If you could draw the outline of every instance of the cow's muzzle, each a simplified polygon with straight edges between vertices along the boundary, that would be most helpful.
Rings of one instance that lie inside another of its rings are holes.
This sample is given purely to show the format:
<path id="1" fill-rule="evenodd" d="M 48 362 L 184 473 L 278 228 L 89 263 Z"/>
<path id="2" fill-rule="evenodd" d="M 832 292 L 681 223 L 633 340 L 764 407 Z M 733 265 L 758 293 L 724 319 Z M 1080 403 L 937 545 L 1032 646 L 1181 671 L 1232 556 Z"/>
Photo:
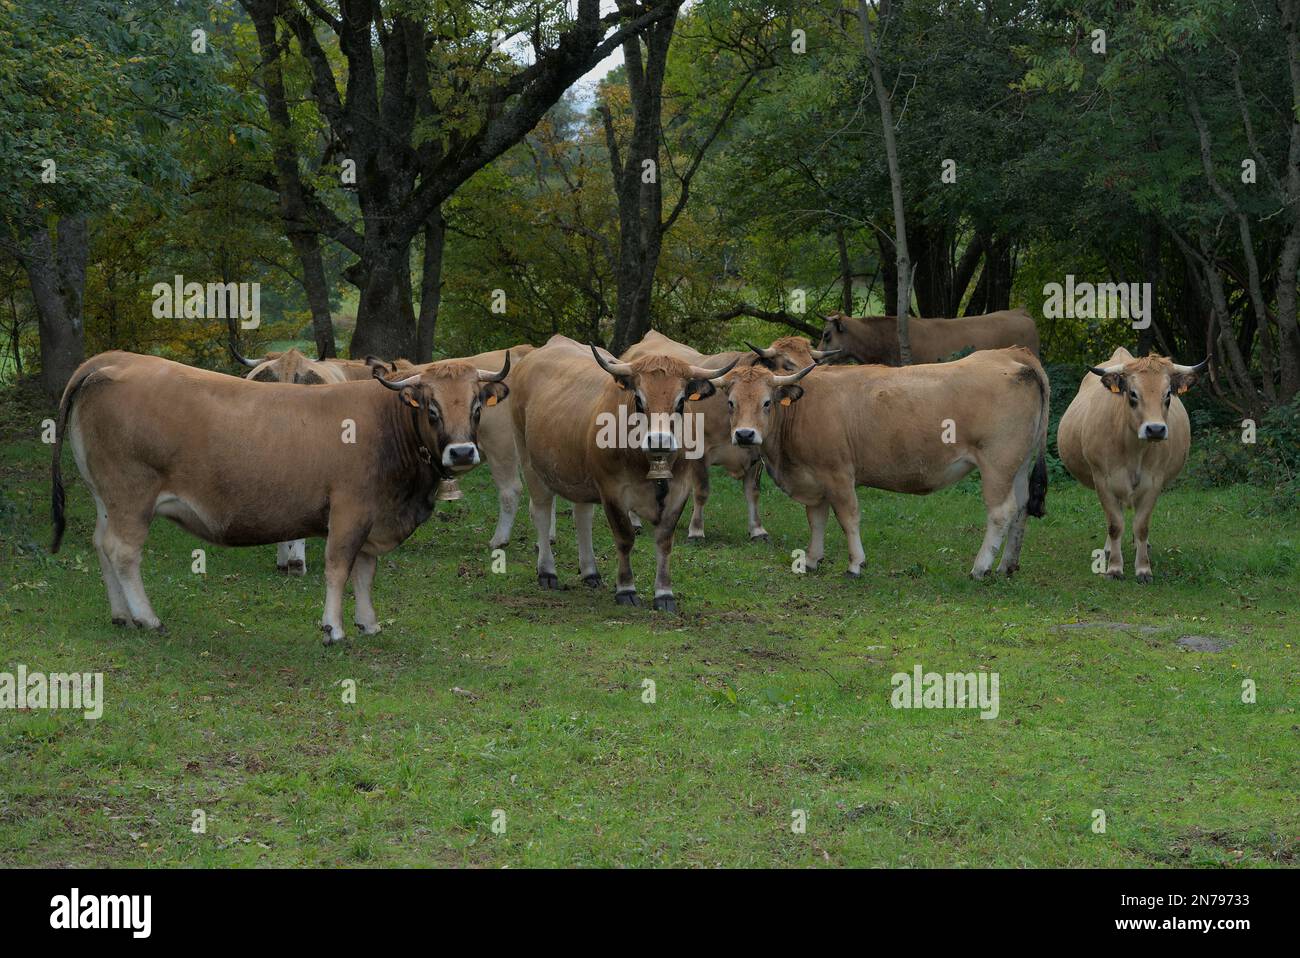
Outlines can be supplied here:
<path id="1" fill-rule="evenodd" d="M 442 458 L 442 463 L 444 467 L 457 472 L 465 471 L 480 463 L 480 454 L 476 443 L 454 443 L 444 447 Z"/>
<path id="2" fill-rule="evenodd" d="M 732 437 L 734 445 L 743 446 L 755 446 L 761 444 L 761 436 L 756 429 L 748 428 L 738 428 L 733 431 Z"/>
<path id="3" fill-rule="evenodd" d="M 1149 422 L 1143 424 L 1139 431 L 1139 438 L 1144 440 L 1161 441 L 1165 440 L 1168 436 L 1168 426 L 1164 423 Z"/>

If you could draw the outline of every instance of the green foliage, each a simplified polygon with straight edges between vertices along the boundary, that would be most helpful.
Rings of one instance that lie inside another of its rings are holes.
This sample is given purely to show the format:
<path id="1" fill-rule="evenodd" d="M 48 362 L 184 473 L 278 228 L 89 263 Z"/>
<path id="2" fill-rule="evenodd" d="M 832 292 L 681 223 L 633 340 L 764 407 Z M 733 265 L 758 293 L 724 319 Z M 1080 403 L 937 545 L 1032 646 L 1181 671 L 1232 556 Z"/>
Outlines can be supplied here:
<path id="1" fill-rule="evenodd" d="M 1279 405 L 1266 412 L 1256 427 L 1253 444 L 1242 440 L 1247 431 L 1240 417 L 1223 423 L 1223 416 L 1200 410 L 1193 412 L 1193 429 L 1196 436 L 1188 469 L 1189 473 L 1204 486 L 1222 486 L 1234 483 L 1248 483 L 1268 491 L 1258 499 L 1262 512 L 1300 509 L 1300 397 L 1286 405 Z"/>

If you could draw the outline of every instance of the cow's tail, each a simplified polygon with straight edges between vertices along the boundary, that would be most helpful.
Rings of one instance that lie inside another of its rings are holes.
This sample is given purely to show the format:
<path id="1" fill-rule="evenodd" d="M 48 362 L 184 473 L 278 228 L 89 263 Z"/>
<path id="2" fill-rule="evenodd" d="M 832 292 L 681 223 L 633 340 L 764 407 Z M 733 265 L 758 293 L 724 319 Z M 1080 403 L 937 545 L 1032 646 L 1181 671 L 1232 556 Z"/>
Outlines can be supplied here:
<path id="1" fill-rule="evenodd" d="M 90 374 L 94 372 L 93 368 L 83 367 L 75 373 L 65 389 L 60 404 L 57 417 L 55 440 L 53 446 L 51 474 L 52 480 L 51 501 L 53 534 L 51 546 L 51 553 L 58 553 L 66 526 L 65 511 L 66 500 L 61 468 L 61 454 L 66 431 L 76 396 Z"/>
<path id="2" fill-rule="evenodd" d="M 1030 476 L 1027 510 L 1029 515 L 1040 519 L 1046 515 L 1045 504 L 1048 482 L 1046 456 L 1050 410 L 1050 383 L 1044 369 L 1038 359 L 1034 358 L 1030 361 L 1035 374 L 1040 394 L 1040 412 L 1036 437 L 1037 453 L 1036 461 Z"/>

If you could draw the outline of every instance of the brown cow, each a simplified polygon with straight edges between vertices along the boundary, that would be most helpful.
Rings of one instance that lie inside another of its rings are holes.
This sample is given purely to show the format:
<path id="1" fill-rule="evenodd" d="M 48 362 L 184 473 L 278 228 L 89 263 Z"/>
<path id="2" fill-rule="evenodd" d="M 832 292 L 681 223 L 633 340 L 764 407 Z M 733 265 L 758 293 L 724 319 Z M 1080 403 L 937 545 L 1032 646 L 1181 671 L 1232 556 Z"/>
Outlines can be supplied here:
<path id="1" fill-rule="evenodd" d="M 1047 376 L 1031 351 L 1020 348 L 982 351 L 952 363 L 895 368 L 879 366 L 828 367 L 805 379 L 814 366 L 786 376 L 756 366 L 713 380 L 727 392 L 734 443 L 760 448 L 769 474 L 780 488 L 806 507 L 811 534 L 806 566 L 814 570 L 824 555 L 824 533 L 829 510 L 834 509 L 850 549 L 849 576 L 859 576 L 865 556 L 859 533 L 858 485 L 923 495 L 956 483 L 974 468 L 979 468 L 987 513 L 986 536 L 970 573 L 978 579 L 986 575 L 1006 538 L 999 570 L 1009 575 L 1017 570 L 1027 515 L 1043 516 L 1046 487 L 1045 448 L 1049 397 Z"/>
<path id="2" fill-rule="evenodd" d="M 356 622 L 367 635 L 380 630 L 369 595 L 378 557 L 394 549 L 432 513 L 431 497 L 441 480 L 469 469 L 479 458 L 476 436 L 480 409 L 505 399 L 509 360 L 499 372 L 481 370 L 466 361 L 446 360 L 398 382 L 350 382 L 312 386 L 246 381 L 153 357 L 115 351 L 98 355 L 77 368 L 62 396 L 52 463 L 53 551 L 58 549 L 65 525 L 60 453 L 66 436 L 96 506 L 95 544 L 115 623 L 161 628 L 139 576 L 141 552 L 154 516 L 165 516 L 200 538 L 220 545 L 247 546 L 324 535 L 326 598 L 322 624 L 327 644 L 343 640 L 342 589 L 350 576 L 356 597 Z"/>
<path id="3" fill-rule="evenodd" d="M 949 319 L 913 317 L 909 319 L 909 338 L 914 364 L 942 363 L 963 350 L 981 350 L 1023 346 L 1038 356 L 1040 343 L 1034 321 L 1023 308 L 982 315 Z M 900 364 L 896 317 L 890 316 L 850 317 L 837 313 L 826 317 L 821 343 L 822 350 L 842 349 L 841 359 L 853 359 L 862 364 L 876 363 L 896 366 Z"/>
<path id="4" fill-rule="evenodd" d="M 1137 359 L 1120 346 L 1103 367 L 1090 368 L 1058 426 L 1058 449 L 1063 464 L 1080 483 L 1095 490 L 1107 518 L 1107 578 L 1123 577 L 1122 538 L 1127 507 L 1134 511 L 1135 572 L 1138 582 L 1152 582 L 1148 537 L 1150 518 L 1160 492 L 1179 473 L 1187 458 L 1190 445 L 1190 421 L 1178 396 L 1193 386 L 1209 362 L 1184 367 L 1158 355 Z"/>
<path id="5" fill-rule="evenodd" d="M 657 426 L 655 417 L 638 442 L 629 434 L 625 441 L 607 442 L 610 421 L 633 422 L 632 414 L 653 417 L 683 415 L 688 405 L 714 393 L 710 380 L 732 367 L 704 368 L 671 356 L 648 355 L 627 364 L 594 347 L 587 347 L 558 334 L 519 363 L 512 379 L 512 413 L 516 442 L 530 494 L 530 509 L 537 533 L 539 586 L 549 589 L 559 588 L 548 532 L 552 500 L 557 493 L 572 502 L 583 582 L 594 589 L 601 584 L 591 540 L 594 504 L 602 504 L 620 554 L 616 598 L 619 604 L 639 605 L 629 558 L 636 538 L 627 514 L 632 510 L 655 527 L 657 562 L 654 608 L 675 612 L 669 567 L 673 533 L 691 487 L 691 475 L 683 462 L 684 450 L 676 435 Z M 649 476 L 665 468 L 670 471 L 663 479 Z"/>
<path id="6" fill-rule="evenodd" d="M 706 449 L 704 458 L 688 460 L 695 486 L 693 490 L 693 512 L 688 526 L 688 540 L 699 541 L 704 538 L 703 512 L 710 493 L 709 466 L 720 467 L 735 479 L 741 480 L 748 508 L 748 531 L 752 540 L 768 540 L 768 532 L 763 528 L 759 512 L 759 481 L 763 469 L 757 450 L 737 446 L 731 442 L 725 398 L 719 393 L 701 400 L 695 411 L 703 412 Z M 825 357 L 820 351 L 809 352 L 807 341 L 794 336 L 779 340 L 767 349 L 749 345 L 751 352 L 724 352 L 707 356 L 652 329 L 620 358 L 627 363 L 646 355 L 671 355 L 687 363 L 715 370 L 731 363 L 743 366 L 760 363 L 779 372 L 790 372 L 800 367 L 785 352 L 793 348 L 801 359 L 806 354 L 810 361 Z M 640 528 L 639 518 L 632 516 L 633 527 Z M 798 346 L 791 346 L 792 342 L 803 346 L 803 354 L 797 353 Z"/>

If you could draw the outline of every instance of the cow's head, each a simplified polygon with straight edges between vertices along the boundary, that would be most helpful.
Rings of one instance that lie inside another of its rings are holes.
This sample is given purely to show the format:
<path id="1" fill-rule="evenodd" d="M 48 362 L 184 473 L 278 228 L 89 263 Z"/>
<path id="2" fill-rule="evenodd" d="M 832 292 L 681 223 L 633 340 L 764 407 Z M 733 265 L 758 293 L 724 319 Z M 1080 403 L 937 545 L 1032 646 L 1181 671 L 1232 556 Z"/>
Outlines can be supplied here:
<path id="1" fill-rule="evenodd" d="M 816 367 L 817 363 L 812 363 L 792 374 L 783 375 L 758 365 L 734 370 L 728 375 L 714 378 L 713 383 L 723 389 L 727 394 L 732 443 L 739 446 L 759 446 L 775 427 L 774 420 L 782 410 L 800 399 L 805 392 L 798 382 Z"/>
<path id="2" fill-rule="evenodd" d="M 641 441 L 642 451 L 666 456 L 680 449 L 677 437 L 669 426 L 675 416 L 683 415 L 689 402 L 705 399 L 716 391 L 712 381 L 733 369 L 740 360 L 735 360 L 718 370 L 689 364 L 677 358 L 664 355 L 643 356 L 630 362 L 620 362 L 604 358 L 596 346 L 591 346 L 596 362 L 612 377 L 616 385 L 630 398 L 633 411 L 646 417 L 648 424 Z"/>
<path id="3" fill-rule="evenodd" d="M 1103 386 L 1128 405 L 1129 422 L 1140 440 L 1161 441 L 1168 437 L 1168 427 L 1165 418 L 1173 396 L 1184 393 L 1194 385 L 1208 364 L 1208 358 L 1195 366 L 1177 365 L 1167 358 L 1153 355 L 1105 367 L 1091 367 L 1090 372 L 1099 377 Z"/>
<path id="4" fill-rule="evenodd" d="M 398 393 L 402 402 L 412 410 L 421 447 L 447 471 L 454 474 L 469 470 L 483 460 L 477 442 L 479 421 L 483 407 L 495 405 L 509 396 L 509 389 L 504 381 L 510 369 L 510 356 L 508 351 L 501 371 L 481 370 L 466 360 L 452 359 L 428 364 L 409 377 L 395 380 L 384 378 L 385 366 L 375 367 L 375 376 L 385 387 Z"/>
<path id="5" fill-rule="evenodd" d="M 825 324 L 819 345 L 823 351 L 839 350 L 834 361 L 843 362 L 854 360 L 866 364 L 880 364 L 899 365 L 900 359 L 896 319 L 890 316 L 849 317 L 842 313 L 834 313 L 825 317 Z"/>
<path id="6" fill-rule="evenodd" d="M 259 360 L 248 359 L 240 354 L 232 340 L 230 350 L 237 361 L 252 370 L 245 377 L 251 381 L 308 384 L 321 384 L 335 380 L 323 369 L 322 364 L 310 359 L 295 348 L 280 353 L 269 353 Z"/>
<path id="7" fill-rule="evenodd" d="M 747 342 L 746 344 L 756 355 L 755 364 L 761 365 L 777 373 L 786 374 L 797 371 L 811 364 L 819 364 L 837 359 L 841 354 L 839 349 L 813 350 L 809 341 L 800 336 L 788 336 L 777 339 L 766 349 L 759 347 Z"/>

